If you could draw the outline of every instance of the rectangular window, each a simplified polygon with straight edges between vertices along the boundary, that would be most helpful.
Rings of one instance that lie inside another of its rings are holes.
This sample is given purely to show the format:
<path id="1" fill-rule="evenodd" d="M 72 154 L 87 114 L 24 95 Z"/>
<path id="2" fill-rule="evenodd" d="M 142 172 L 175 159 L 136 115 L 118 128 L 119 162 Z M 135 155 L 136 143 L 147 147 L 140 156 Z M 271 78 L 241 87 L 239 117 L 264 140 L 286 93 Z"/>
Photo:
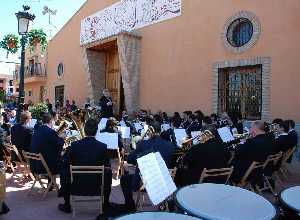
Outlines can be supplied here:
<path id="1" fill-rule="evenodd" d="M 29 97 L 33 96 L 32 95 L 32 91 L 29 91 L 28 94 Z"/>
<path id="2" fill-rule="evenodd" d="M 13 92 L 13 88 L 10 88 L 9 91 L 12 95 Z"/>
<path id="3" fill-rule="evenodd" d="M 218 94 L 219 92 L 218 111 L 219 113 L 223 112 L 227 112 L 230 114 L 240 115 L 243 119 L 252 120 L 257 120 L 261 119 L 262 105 L 262 65 L 256 65 L 254 66 L 250 66 L 229 68 L 219 69 L 219 83 Z"/>
<path id="4" fill-rule="evenodd" d="M 0 82 L 1 83 L 3 83 L 5 81 L 1 79 Z"/>
<path id="5" fill-rule="evenodd" d="M 13 80 L 9 80 L 9 86 L 13 86 Z"/>
<path id="6" fill-rule="evenodd" d="M 19 92 L 19 88 L 16 88 L 16 92 Z"/>

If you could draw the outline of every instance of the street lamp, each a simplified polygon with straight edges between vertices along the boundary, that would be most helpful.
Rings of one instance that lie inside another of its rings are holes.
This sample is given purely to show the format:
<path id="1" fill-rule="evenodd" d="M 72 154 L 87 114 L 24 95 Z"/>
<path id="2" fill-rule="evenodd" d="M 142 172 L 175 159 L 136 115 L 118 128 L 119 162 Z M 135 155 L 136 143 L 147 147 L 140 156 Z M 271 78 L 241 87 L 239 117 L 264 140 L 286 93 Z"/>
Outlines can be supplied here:
<path id="1" fill-rule="evenodd" d="M 24 105 L 25 94 L 24 89 L 24 80 L 25 60 L 25 47 L 27 39 L 27 34 L 28 30 L 29 22 L 34 20 L 35 19 L 35 15 L 29 13 L 30 7 L 28 6 L 23 6 L 23 11 L 19 11 L 16 15 L 16 16 L 18 20 L 18 34 L 22 36 L 21 39 L 21 62 L 20 71 L 19 92 L 18 101 L 17 118 L 17 122 L 21 121 L 20 120 L 20 113 L 22 112 Z"/>

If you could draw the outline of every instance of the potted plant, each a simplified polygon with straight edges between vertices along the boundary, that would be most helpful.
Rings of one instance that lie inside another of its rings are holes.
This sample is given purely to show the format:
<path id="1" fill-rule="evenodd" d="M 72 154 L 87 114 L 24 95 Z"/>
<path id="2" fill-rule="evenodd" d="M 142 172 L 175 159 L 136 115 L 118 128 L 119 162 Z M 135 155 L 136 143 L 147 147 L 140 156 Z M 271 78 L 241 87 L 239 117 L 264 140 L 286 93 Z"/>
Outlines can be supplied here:
<path id="1" fill-rule="evenodd" d="M 0 43 L 0 48 L 5 49 L 7 52 L 7 57 L 9 53 L 13 54 L 17 53 L 19 46 L 19 40 L 17 36 L 13 34 L 9 34 L 5 36 L 4 36 L 3 40 Z"/>
<path id="2" fill-rule="evenodd" d="M 28 32 L 28 39 L 29 45 L 33 51 L 38 44 L 42 45 L 41 46 L 42 50 L 43 53 L 47 47 L 48 43 L 47 40 L 47 36 L 43 29 L 32 29 L 32 30 Z"/>
<path id="3" fill-rule="evenodd" d="M 31 112 L 32 116 L 32 118 L 37 119 L 39 122 L 42 118 L 43 114 L 48 112 L 48 108 L 46 104 L 44 103 L 39 103 L 37 104 L 29 107 L 29 111 Z"/>

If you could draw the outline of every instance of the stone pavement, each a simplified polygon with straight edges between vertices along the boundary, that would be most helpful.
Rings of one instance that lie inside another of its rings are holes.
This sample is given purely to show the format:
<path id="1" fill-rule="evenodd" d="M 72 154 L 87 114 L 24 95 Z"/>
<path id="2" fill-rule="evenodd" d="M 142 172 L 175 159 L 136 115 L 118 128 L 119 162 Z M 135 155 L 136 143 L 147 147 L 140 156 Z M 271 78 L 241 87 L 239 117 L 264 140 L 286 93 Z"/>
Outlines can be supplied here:
<path id="1" fill-rule="evenodd" d="M 30 184 L 22 185 L 19 184 L 16 179 L 10 178 L 10 174 L 7 174 L 7 187 L 6 202 L 9 207 L 11 211 L 6 215 L 1 216 L 0 219 L 7 220 L 32 220 L 36 219 L 43 220 L 69 220 L 73 219 L 88 220 L 94 220 L 98 213 L 97 209 L 83 210 L 81 209 L 77 210 L 76 218 L 72 218 L 72 214 L 66 214 L 61 212 L 57 210 L 57 205 L 63 201 L 61 198 L 57 198 L 56 192 L 50 192 L 45 200 L 41 200 L 41 194 L 35 193 L 29 196 L 27 194 Z M 283 186 L 278 186 L 276 191 L 279 191 L 286 187 L 297 185 L 300 185 L 300 162 L 293 161 L 293 163 L 288 167 L 292 175 L 290 177 L 288 182 L 284 182 Z M 113 180 L 112 191 L 110 199 L 111 202 L 120 204 L 124 203 L 123 195 L 120 188 L 119 181 Z M 155 210 L 155 208 L 151 206 L 149 201 L 146 201 L 146 206 L 144 206 L 143 210 Z M 273 203 L 277 200 L 270 194 L 263 195 Z"/>

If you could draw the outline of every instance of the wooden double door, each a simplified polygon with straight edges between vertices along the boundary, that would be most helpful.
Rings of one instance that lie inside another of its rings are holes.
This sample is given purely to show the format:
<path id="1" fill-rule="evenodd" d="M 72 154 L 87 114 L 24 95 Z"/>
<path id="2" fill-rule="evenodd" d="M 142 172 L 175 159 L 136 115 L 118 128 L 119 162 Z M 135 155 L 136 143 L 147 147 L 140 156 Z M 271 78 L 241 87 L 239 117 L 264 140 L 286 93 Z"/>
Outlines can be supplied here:
<path id="1" fill-rule="evenodd" d="M 106 51 L 106 84 L 106 88 L 110 91 L 114 105 L 114 114 L 119 115 L 121 111 L 125 109 L 124 97 L 124 93 L 121 75 L 120 70 L 120 64 L 119 60 L 118 51 L 116 47 L 113 47 Z"/>

